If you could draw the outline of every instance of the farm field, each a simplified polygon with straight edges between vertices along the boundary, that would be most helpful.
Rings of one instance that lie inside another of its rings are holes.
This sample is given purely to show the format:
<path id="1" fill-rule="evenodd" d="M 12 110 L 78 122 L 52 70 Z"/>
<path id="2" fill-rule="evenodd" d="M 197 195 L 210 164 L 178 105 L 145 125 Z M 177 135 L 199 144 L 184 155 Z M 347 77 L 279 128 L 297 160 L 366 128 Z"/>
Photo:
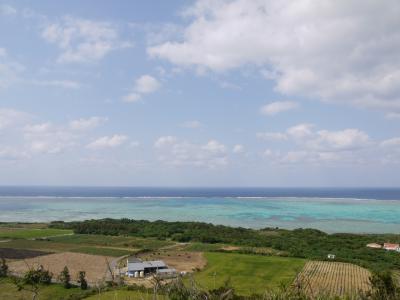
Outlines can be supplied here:
<path id="1" fill-rule="evenodd" d="M 349 263 L 314 261 L 308 261 L 298 277 L 299 280 L 306 289 L 307 293 L 311 295 L 324 294 L 334 296 L 347 296 L 352 295 L 360 290 L 365 291 L 370 290 L 369 281 L 370 272 L 366 269 Z"/>
<path id="2" fill-rule="evenodd" d="M 281 283 L 289 283 L 293 281 L 297 273 L 301 271 L 307 260 L 302 259 L 281 257 L 262 256 L 227 253 L 204 253 L 207 260 L 207 265 L 204 270 L 194 274 L 195 281 L 203 287 L 210 289 L 217 288 L 225 283 L 229 279 L 236 292 L 242 295 L 248 295 L 254 293 L 262 293 L 269 289 L 277 288 Z"/>
<path id="3" fill-rule="evenodd" d="M 13 259 L 23 259 L 37 257 L 37 256 L 50 254 L 51 253 L 41 251 L 24 249 L 3 248 L 2 248 L 0 248 L 0 258 L 4 258 L 8 260 Z"/>
<path id="4" fill-rule="evenodd" d="M 47 252 L 62 252 L 66 251 L 73 252 L 100 255 L 112 256 L 117 257 L 134 253 L 136 249 L 132 249 L 126 248 L 127 249 L 113 248 L 93 245 L 61 243 L 44 240 L 35 240 L 17 239 L 1 243 L 0 246 L 2 248 L 12 249 L 35 250 Z"/>
<path id="5" fill-rule="evenodd" d="M 45 228 L 38 229 L 34 228 L 12 228 L 0 227 L 0 239 L 30 239 L 50 237 L 59 235 L 63 235 L 72 234 L 73 232 L 72 230 Z"/>
<path id="6" fill-rule="evenodd" d="M 0 247 L 6 249 L 9 254 L 10 249 L 35 250 L 47 252 L 63 252 L 68 251 L 73 252 L 117 257 L 134 253 L 143 249 L 154 250 L 164 247 L 169 247 L 175 244 L 170 241 L 166 241 L 149 238 L 144 238 L 117 236 L 89 235 L 83 234 L 75 234 L 70 230 L 46 228 L 41 227 L 37 228 L 30 224 L 25 228 L 20 224 L 16 227 L 6 227 L 3 223 L 0 227 Z"/>
<path id="7" fill-rule="evenodd" d="M 9 270 L 14 274 L 24 274 L 28 269 L 33 267 L 37 268 L 41 265 L 47 270 L 48 270 L 56 276 L 60 273 L 65 266 L 67 266 L 70 272 L 72 281 L 76 281 L 77 277 L 79 271 L 85 271 L 87 280 L 88 282 L 93 284 L 104 279 L 109 277 L 109 274 L 107 265 L 112 263 L 113 258 L 104 256 L 65 252 L 66 253 L 57 253 L 16 261 L 11 261 L 9 264 Z"/>
<path id="8" fill-rule="evenodd" d="M 87 234 L 76 234 L 72 235 L 66 236 L 61 236 L 50 238 L 50 241 L 59 243 L 70 244 L 77 244 L 96 245 L 118 247 L 138 249 L 156 249 L 173 245 L 174 243 L 169 241 L 153 239 L 154 238 L 140 238 L 136 237 L 116 236 L 97 235 Z"/>
<path id="9" fill-rule="evenodd" d="M 202 252 L 195 252 L 173 251 L 161 251 L 156 253 L 155 252 L 149 253 L 145 253 L 138 256 L 144 260 L 162 260 L 170 267 L 175 269 L 180 272 L 184 271 L 187 272 L 192 272 L 196 270 L 203 269 L 207 263 L 207 261 L 204 256 Z"/>

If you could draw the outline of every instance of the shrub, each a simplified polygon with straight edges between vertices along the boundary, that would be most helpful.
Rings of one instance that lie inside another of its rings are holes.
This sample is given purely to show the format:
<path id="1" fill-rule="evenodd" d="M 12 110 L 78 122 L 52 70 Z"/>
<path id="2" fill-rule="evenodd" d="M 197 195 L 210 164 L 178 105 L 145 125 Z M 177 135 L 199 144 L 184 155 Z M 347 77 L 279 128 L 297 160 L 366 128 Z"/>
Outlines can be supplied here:
<path id="1" fill-rule="evenodd" d="M 86 275 L 85 271 L 80 271 L 78 274 L 78 282 L 80 286 L 80 287 L 82 290 L 86 290 L 88 287 L 88 285 L 86 279 Z"/>
<path id="2" fill-rule="evenodd" d="M 62 284 L 63 284 L 64 288 L 68 289 L 71 288 L 71 282 L 70 284 L 71 277 L 69 273 L 69 270 L 67 266 L 65 266 L 63 270 L 61 272 L 59 276 L 59 279 Z"/>
<path id="3" fill-rule="evenodd" d="M 6 277 L 8 273 L 8 264 L 7 266 L 5 258 L 1 258 L 0 269 L 0 278 L 2 277 Z"/>

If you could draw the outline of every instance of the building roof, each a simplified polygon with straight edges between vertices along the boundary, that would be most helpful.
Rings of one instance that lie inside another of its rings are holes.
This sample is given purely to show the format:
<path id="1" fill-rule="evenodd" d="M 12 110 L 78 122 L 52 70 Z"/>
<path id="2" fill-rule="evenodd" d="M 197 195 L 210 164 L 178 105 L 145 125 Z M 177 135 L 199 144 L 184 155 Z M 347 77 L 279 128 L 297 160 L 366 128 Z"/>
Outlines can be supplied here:
<path id="1" fill-rule="evenodd" d="M 128 271 L 144 271 L 144 264 L 142 263 L 128 263 L 127 266 Z"/>
<path id="2" fill-rule="evenodd" d="M 396 249 L 400 247 L 400 245 L 398 244 L 388 243 L 384 243 L 384 244 L 383 248 L 388 249 Z"/>
<path id="3" fill-rule="evenodd" d="M 367 247 L 372 248 L 382 248 L 382 245 L 375 243 L 370 243 L 366 245 Z"/>
<path id="4" fill-rule="evenodd" d="M 152 268 L 167 268 L 167 266 L 163 261 L 159 260 L 155 261 L 151 261 L 137 262 L 131 262 L 133 263 L 128 262 L 127 267 L 128 271 L 144 271 L 145 269 Z"/>
<path id="5" fill-rule="evenodd" d="M 164 268 L 168 266 L 163 262 L 164 261 L 158 260 L 156 261 L 144 261 L 143 263 L 145 266 L 145 268 Z"/>

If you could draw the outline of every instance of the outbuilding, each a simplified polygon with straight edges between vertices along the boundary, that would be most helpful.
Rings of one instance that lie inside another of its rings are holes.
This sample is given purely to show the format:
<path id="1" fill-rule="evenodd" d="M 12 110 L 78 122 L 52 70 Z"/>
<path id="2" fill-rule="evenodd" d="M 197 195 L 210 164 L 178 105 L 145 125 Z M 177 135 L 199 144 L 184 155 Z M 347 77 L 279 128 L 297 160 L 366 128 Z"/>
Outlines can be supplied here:
<path id="1" fill-rule="evenodd" d="M 384 249 L 390 251 L 395 251 L 400 252 L 400 246 L 399 244 L 389 243 L 384 243 L 383 248 Z"/>
<path id="2" fill-rule="evenodd" d="M 161 270 L 168 269 L 168 267 L 164 262 L 160 260 L 150 261 L 143 261 L 137 258 L 128 258 L 127 263 L 127 270 L 126 275 L 130 277 L 143 277 L 152 274 L 156 274 L 157 272 Z"/>

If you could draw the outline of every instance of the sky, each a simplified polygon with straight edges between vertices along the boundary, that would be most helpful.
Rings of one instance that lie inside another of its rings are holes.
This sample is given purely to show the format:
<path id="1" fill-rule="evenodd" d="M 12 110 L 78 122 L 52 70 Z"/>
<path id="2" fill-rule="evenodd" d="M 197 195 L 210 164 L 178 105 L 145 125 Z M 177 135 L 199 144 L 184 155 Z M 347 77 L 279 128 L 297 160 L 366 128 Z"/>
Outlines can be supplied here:
<path id="1" fill-rule="evenodd" d="M 0 0 L 0 185 L 181 186 L 262 186 L 266 187 L 305 186 L 400 186 L 400 2 L 396 0 L 282 1 L 251 0 L 145 1 L 116 0 L 22 1 Z"/>

